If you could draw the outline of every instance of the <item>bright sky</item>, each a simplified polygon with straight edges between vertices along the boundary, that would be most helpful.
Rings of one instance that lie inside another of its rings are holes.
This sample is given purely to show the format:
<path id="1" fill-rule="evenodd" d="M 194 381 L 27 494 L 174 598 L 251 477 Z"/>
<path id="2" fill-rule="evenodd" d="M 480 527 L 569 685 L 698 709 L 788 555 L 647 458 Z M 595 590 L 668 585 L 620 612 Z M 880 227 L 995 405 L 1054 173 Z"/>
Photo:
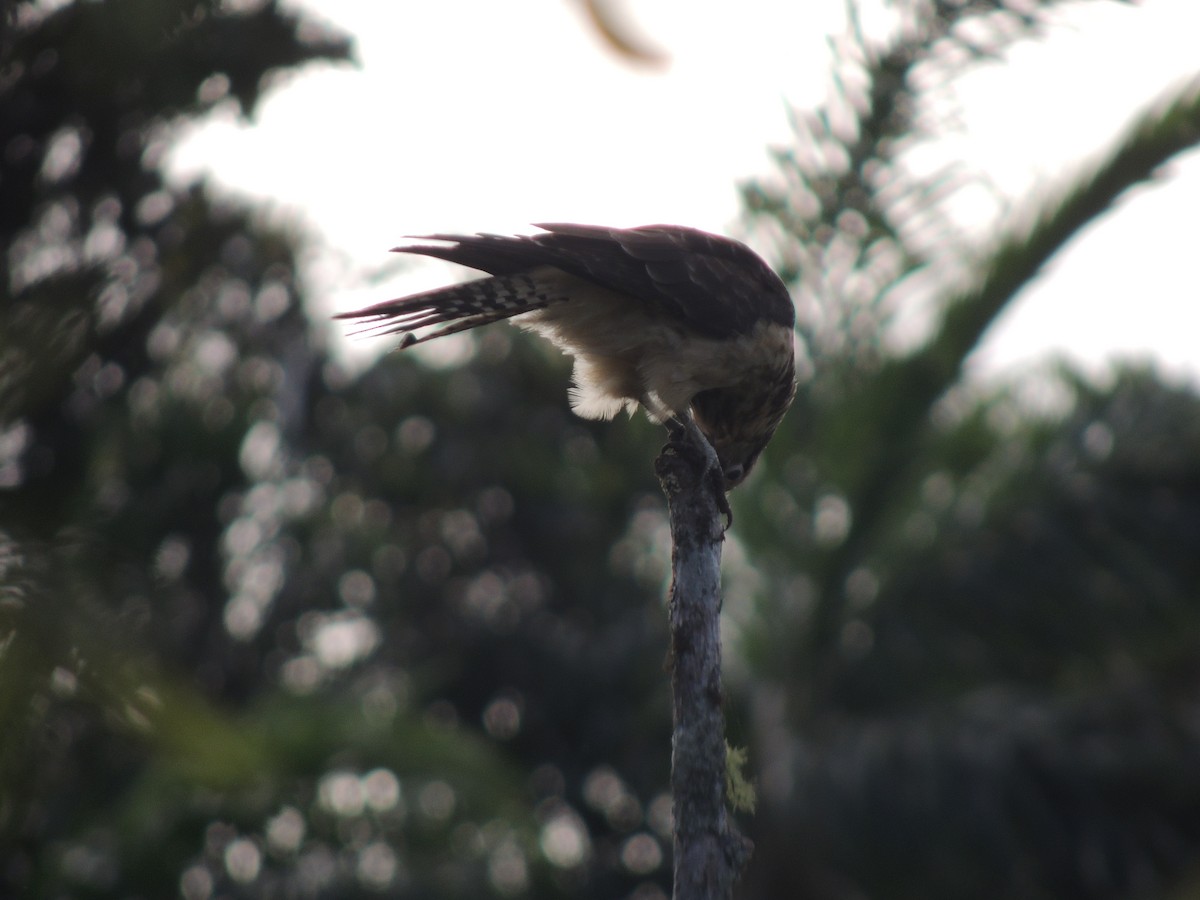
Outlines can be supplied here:
<path id="1" fill-rule="evenodd" d="M 266 202 L 278 215 L 297 216 L 317 238 L 307 269 L 319 313 L 343 310 L 456 279 L 460 274 L 433 262 L 397 273 L 387 250 L 407 235 L 444 231 L 529 231 L 531 221 L 569 221 L 626 226 L 668 221 L 728 233 L 739 212 L 737 181 L 771 172 L 767 147 L 788 145 L 787 106 L 815 106 L 828 86 L 828 35 L 841 31 L 844 3 L 767 0 L 627 0 L 639 33 L 671 58 L 662 68 L 637 68 L 613 54 L 571 0 L 439 0 L 304 0 L 299 4 L 355 36 L 361 67 L 312 67 L 274 90 L 251 127 L 219 112 L 184 136 L 171 163 L 181 177 L 210 172 L 225 188 Z M 1020 45 L 1009 60 L 973 77 L 962 85 L 964 135 L 946 142 L 941 152 L 967 160 L 1013 197 L 1046 192 L 1084 160 L 1100 152 L 1135 112 L 1182 78 L 1199 72 L 1200 3 L 1195 0 L 1146 0 L 1135 9 L 1093 2 L 1044 41 Z M 1008 374 L 1057 352 L 1094 367 L 1113 356 L 1155 359 L 1168 372 L 1200 382 L 1200 287 L 1194 276 L 1200 202 L 1200 159 L 1194 153 L 1153 188 L 1143 189 L 1073 244 L 1009 311 L 973 362 L 976 372 Z M 987 232 L 986 222 L 964 209 L 964 229 Z"/>

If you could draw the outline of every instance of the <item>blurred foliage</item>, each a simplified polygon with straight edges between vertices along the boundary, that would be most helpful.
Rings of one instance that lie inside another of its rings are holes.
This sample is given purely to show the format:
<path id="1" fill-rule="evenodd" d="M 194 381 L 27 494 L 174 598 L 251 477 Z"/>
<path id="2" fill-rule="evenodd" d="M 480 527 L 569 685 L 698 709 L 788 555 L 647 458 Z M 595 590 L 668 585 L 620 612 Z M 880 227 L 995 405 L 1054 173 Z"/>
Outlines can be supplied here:
<path id="1" fill-rule="evenodd" d="M 757 682 L 747 687 L 764 790 L 753 836 L 761 843 L 746 895 L 837 897 L 1067 897 L 1188 896 L 1195 885 L 1200 806 L 1196 647 L 1200 632 L 1200 575 L 1193 549 L 1200 525 L 1200 400 L 1193 390 L 1163 385 L 1150 370 L 1122 369 L 1102 388 L 1065 369 L 986 397 L 960 381 L 963 364 L 985 331 L 1049 258 L 1132 187 L 1152 179 L 1164 163 L 1200 142 L 1200 92 L 1193 81 L 1158 102 L 1057 194 L 1001 206 L 981 244 L 952 215 L 957 196 L 988 191 L 987 176 L 958 160 L 921 175 L 911 156 L 955 131 L 955 111 L 947 84 L 1041 31 L 1055 3 L 894 3 L 906 14 L 886 40 L 854 28 L 835 47 L 838 66 L 827 106 L 795 115 L 796 147 L 777 152 L 775 176 L 744 188 L 749 217 L 778 248 L 780 266 L 793 283 L 812 374 L 768 459 L 774 476 L 755 482 L 760 496 L 738 523 L 758 562 L 759 603 L 742 627 Z M 917 305 L 933 311 L 930 334 L 913 349 L 895 349 L 896 316 Z M 1021 397 L 1032 390 L 1052 399 L 1041 415 Z"/>
<path id="2" fill-rule="evenodd" d="M 664 897 L 669 891 L 669 711 L 663 667 L 666 519 L 649 464 L 663 436 L 642 421 L 597 426 L 569 415 L 564 362 L 506 328 L 480 333 L 460 366 L 432 371 L 418 354 L 391 354 L 352 378 L 305 316 L 295 270 L 298 241 L 199 186 L 168 186 L 158 167 L 176 126 L 224 103 L 249 115 L 279 72 L 300 64 L 349 62 L 350 42 L 268 2 L 108 1 L 10 7 L 0 51 L 0 731 L 0 897 Z M 1057 413 L 1035 415 L 1016 390 L 984 396 L 959 380 L 962 363 L 990 322 L 1049 257 L 1118 196 L 1197 140 L 1197 96 L 1184 92 L 1141 119 L 1090 172 L 1024 218 L 1001 222 L 994 247 L 965 245 L 944 206 L 973 176 L 958 170 L 917 179 L 904 156 L 953 114 L 929 101 L 947 81 L 1038 32 L 1050 3 L 911 1 L 885 36 L 848 29 L 826 108 L 796 115 L 796 146 L 778 153 L 775 177 L 746 188 L 747 209 L 795 287 L 808 366 L 800 396 L 755 479 L 739 490 L 726 558 L 731 741 L 749 747 L 759 809 L 746 823 L 757 844 L 744 897 L 1183 897 L 1196 884 L 1200 810 L 1196 689 L 1200 523 L 1200 397 L 1133 369 L 1100 386 L 1065 370 L 1056 374 Z M 942 313 L 924 345 L 897 351 L 882 341 L 900 307 L 920 300 Z"/>

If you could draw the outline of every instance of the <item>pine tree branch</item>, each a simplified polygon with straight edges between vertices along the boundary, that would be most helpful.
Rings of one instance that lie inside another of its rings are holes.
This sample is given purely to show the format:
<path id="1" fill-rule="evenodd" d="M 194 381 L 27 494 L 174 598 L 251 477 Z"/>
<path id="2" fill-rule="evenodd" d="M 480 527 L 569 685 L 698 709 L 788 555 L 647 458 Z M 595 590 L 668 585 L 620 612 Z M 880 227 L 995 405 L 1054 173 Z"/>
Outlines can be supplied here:
<path id="1" fill-rule="evenodd" d="M 656 461 L 656 470 L 668 501 L 673 549 L 669 617 L 673 704 L 672 790 L 674 818 L 674 900 L 727 900 L 752 851 L 752 844 L 738 833 L 726 806 L 726 763 L 719 627 L 721 550 L 723 538 L 722 515 L 725 510 L 723 485 L 715 452 L 689 419 L 685 427 L 673 430 L 670 442 Z"/>
<path id="2" fill-rule="evenodd" d="M 1067 243 L 1133 187 L 1153 180 L 1162 167 L 1177 155 L 1200 144 L 1200 78 L 1187 83 L 1135 122 L 1123 140 L 1058 198 L 1051 201 L 1025 225 L 1004 236 L 978 268 L 981 277 L 948 298 L 941 327 L 933 339 L 910 356 L 889 362 L 873 381 L 869 392 L 843 399 L 839 409 L 851 422 L 871 422 L 872 434 L 862 434 L 862 446 L 876 449 L 863 455 L 864 465 L 848 499 L 855 514 L 852 532 L 834 554 L 822 577 L 822 600 L 813 616 L 812 661 L 834 654 L 846 599 L 836 585 L 842 585 L 900 493 L 911 486 L 903 471 L 915 458 L 934 403 L 958 380 L 964 362 L 988 328 L 1011 301 Z M 863 416 L 863 404 L 869 404 L 872 415 Z"/>
<path id="3" fill-rule="evenodd" d="M 898 23 L 886 34 L 869 33 L 860 20 L 865 9 L 876 4 L 847 0 L 848 31 L 829 41 L 834 62 L 828 99 L 816 110 L 792 110 L 793 147 L 774 151 L 778 178 L 745 183 L 741 188 L 748 217 L 776 232 L 780 246 L 775 268 L 794 287 L 801 311 L 799 330 L 822 377 L 840 379 L 848 365 L 870 369 L 882 359 L 876 335 L 892 318 L 889 290 L 915 272 L 935 264 L 959 227 L 947 217 L 941 200 L 969 184 L 990 188 L 981 173 L 972 173 L 959 163 L 948 163 L 939 171 L 916 179 L 898 161 L 914 143 L 940 134 L 954 121 L 954 106 L 935 100 L 975 62 L 1000 58 L 1011 45 L 1041 33 L 1051 22 L 1050 13 L 1067 0 L 905 0 L 894 4 Z"/>

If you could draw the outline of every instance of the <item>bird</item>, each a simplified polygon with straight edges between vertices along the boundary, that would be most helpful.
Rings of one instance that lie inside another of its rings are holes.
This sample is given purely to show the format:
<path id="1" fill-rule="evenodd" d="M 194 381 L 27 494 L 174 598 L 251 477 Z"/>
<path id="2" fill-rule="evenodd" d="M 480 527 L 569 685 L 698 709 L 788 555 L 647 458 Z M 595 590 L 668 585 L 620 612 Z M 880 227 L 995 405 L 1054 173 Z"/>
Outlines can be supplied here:
<path id="1" fill-rule="evenodd" d="M 536 235 L 440 234 L 413 236 L 411 240 L 436 242 L 398 246 L 392 251 L 444 259 L 485 273 L 489 276 L 374 304 L 336 317 L 362 322 L 364 333 L 401 335 L 400 349 L 505 319 L 545 338 L 575 359 L 569 401 L 574 412 L 585 419 L 608 419 L 641 406 L 652 421 L 673 428 L 697 428 L 715 452 L 726 492 L 745 480 L 792 403 L 796 391 L 794 305 L 783 281 L 762 258 L 740 241 L 688 227 L 666 224 L 624 228 L 547 222 Z"/>

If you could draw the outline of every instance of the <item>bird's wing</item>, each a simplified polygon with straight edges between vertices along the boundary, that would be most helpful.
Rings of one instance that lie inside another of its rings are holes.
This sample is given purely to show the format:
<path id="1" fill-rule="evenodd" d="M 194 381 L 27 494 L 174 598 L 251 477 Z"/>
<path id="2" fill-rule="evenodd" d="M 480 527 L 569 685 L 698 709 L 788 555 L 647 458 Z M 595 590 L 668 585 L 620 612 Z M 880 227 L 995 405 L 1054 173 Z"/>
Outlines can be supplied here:
<path id="1" fill-rule="evenodd" d="M 548 265 L 643 302 L 657 314 L 678 321 L 698 333 L 720 338 L 748 332 L 763 320 L 792 327 L 795 312 L 785 286 L 765 262 L 741 243 L 691 228 L 663 225 L 624 229 L 556 223 L 538 224 L 545 234 L 514 237 L 485 234 L 468 236 L 437 234 L 419 238 L 446 242 L 438 245 L 413 245 L 394 248 L 400 252 L 436 257 L 501 276 Z"/>

